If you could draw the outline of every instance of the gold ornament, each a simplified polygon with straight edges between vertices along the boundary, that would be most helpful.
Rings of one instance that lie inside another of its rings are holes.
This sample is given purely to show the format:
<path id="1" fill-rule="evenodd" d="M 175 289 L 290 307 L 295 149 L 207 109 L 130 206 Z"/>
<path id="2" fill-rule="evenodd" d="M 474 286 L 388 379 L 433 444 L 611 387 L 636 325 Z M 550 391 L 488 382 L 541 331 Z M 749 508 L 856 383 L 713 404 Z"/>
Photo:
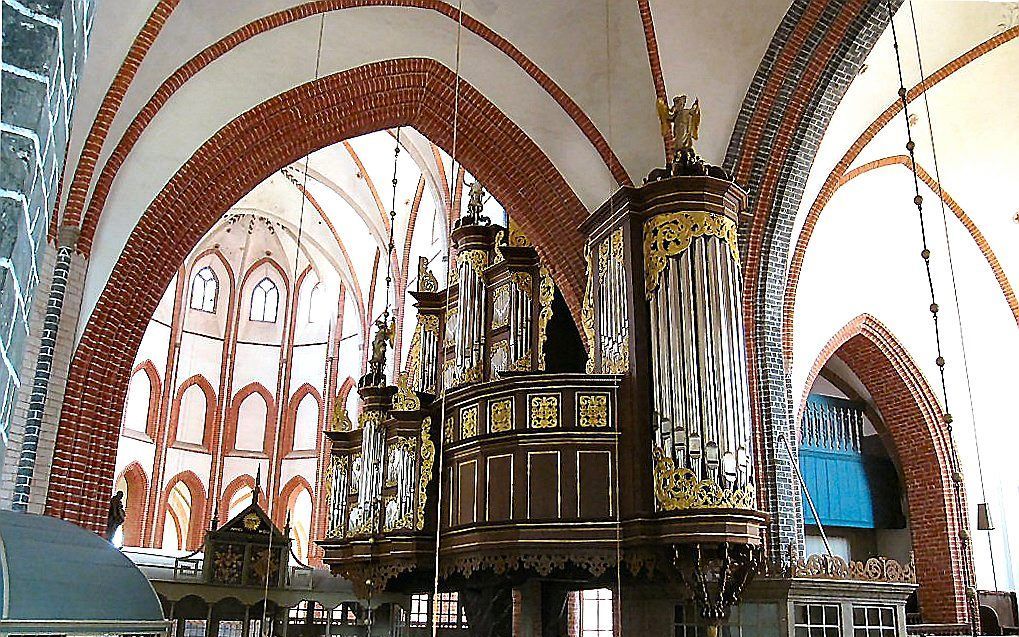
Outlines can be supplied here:
<path id="1" fill-rule="evenodd" d="M 536 395 L 530 397 L 528 417 L 528 426 L 535 429 L 548 428 L 555 428 L 559 426 L 559 397 L 556 395 Z"/>
<path id="2" fill-rule="evenodd" d="M 417 515 L 417 530 L 423 530 L 425 521 L 425 510 L 427 499 L 427 487 L 431 479 L 431 475 L 435 454 L 435 447 L 430 437 L 431 418 L 427 417 L 422 421 L 421 432 L 421 443 L 420 454 L 421 460 L 418 490 Z"/>
<path id="3" fill-rule="evenodd" d="M 488 255 L 485 250 L 475 249 L 473 250 L 468 250 L 457 256 L 458 260 L 462 259 L 466 261 L 470 267 L 478 276 L 482 276 L 485 268 L 488 266 Z"/>
<path id="4" fill-rule="evenodd" d="M 461 409 L 460 414 L 460 424 L 461 422 L 460 437 L 461 441 L 478 435 L 478 409 L 477 405 Z"/>
<path id="5" fill-rule="evenodd" d="M 659 284 L 660 276 L 666 267 L 668 258 L 678 256 L 688 249 L 694 238 L 707 236 L 717 238 L 727 243 L 733 260 L 738 264 L 739 260 L 736 223 L 724 216 L 705 212 L 675 212 L 657 215 L 644 222 L 644 234 L 645 285 L 647 298 L 651 299 Z"/>
<path id="6" fill-rule="evenodd" d="M 510 398 L 493 401 L 489 403 L 489 428 L 491 433 L 503 432 L 512 430 L 512 416 L 513 400 Z"/>
<path id="7" fill-rule="evenodd" d="M 609 426 L 608 413 L 608 396 L 604 394 L 580 394 L 578 398 L 579 406 L 579 423 L 580 427 L 589 428 L 603 428 Z"/>
<path id="8" fill-rule="evenodd" d="M 519 290 L 525 294 L 530 299 L 532 296 L 532 278 L 530 273 L 517 271 L 511 273 L 511 278 Z"/>
<path id="9" fill-rule="evenodd" d="M 595 332 L 594 297 L 594 256 L 589 243 L 585 247 L 586 277 L 586 282 L 581 311 L 581 324 L 585 338 L 588 352 L 588 357 L 585 371 L 589 374 L 595 373 L 595 358 L 594 354 Z"/>
<path id="10" fill-rule="evenodd" d="M 397 392 L 393 400 L 392 409 L 396 411 L 418 411 L 421 407 L 420 400 L 414 391 L 410 388 L 410 377 L 409 372 L 400 372 L 397 378 Z"/>
<path id="11" fill-rule="evenodd" d="M 430 271 L 428 267 L 429 263 L 428 259 L 423 256 L 419 256 L 418 265 L 418 291 L 423 292 L 438 292 L 438 282 L 436 278 Z"/>
<path id="12" fill-rule="evenodd" d="M 538 370 L 545 370 L 546 366 L 546 360 L 544 348 L 544 344 L 547 338 L 546 327 L 552 315 L 552 305 L 555 287 L 554 282 L 547 268 L 543 266 L 540 268 L 539 301 L 540 308 L 538 320 L 538 341 L 536 350 L 538 354 Z"/>
<path id="13" fill-rule="evenodd" d="M 674 461 L 661 448 L 655 447 L 653 454 L 655 463 L 654 470 L 654 488 L 656 497 L 662 509 L 667 511 L 708 508 L 721 508 L 752 509 L 755 504 L 755 494 L 752 485 L 736 488 L 724 488 L 713 481 L 705 479 L 699 481 L 693 471 L 684 467 L 677 468 Z"/>

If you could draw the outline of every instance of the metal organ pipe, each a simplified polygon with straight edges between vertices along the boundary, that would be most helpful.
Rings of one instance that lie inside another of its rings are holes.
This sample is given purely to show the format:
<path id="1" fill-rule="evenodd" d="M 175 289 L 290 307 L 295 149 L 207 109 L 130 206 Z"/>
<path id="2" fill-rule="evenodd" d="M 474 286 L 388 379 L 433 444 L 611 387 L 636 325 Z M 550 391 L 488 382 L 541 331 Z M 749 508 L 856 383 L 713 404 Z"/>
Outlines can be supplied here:
<path id="1" fill-rule="evenodd" d="M 652 395 L 655 410 L 654 439 L 665 455 L 673 460 L 676 466 L 690 471 L 697 480 L 707 480 L 730 492 L 736 489 L 752 488 L 750 410 L 741 304 L 742 282 L 738 261 L 726 239 L 707 233 L 693 235 L 684 246 L 664 255 L 664 265 L 656 274 L 655 286 L 649 294 Z M 669 223 L 652 216 L 648 224 Z M 612 315 L 611 305 L 605 313 Z"/>

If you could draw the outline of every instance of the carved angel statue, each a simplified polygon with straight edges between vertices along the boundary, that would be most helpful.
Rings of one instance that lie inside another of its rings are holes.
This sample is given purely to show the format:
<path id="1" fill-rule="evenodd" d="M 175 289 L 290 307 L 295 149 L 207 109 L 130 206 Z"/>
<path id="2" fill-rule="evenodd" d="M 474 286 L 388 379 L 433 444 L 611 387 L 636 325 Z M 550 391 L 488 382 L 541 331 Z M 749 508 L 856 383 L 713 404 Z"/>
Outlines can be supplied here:
<path id="1" fill-rule="evenodd" d="M 487 224 L 491 221 L 483 214 L 484 200 L 486 192 L 480 181 L 475 181 L 470 185 L 468 195 L 467 212 L 464 221 L 470 224 Z"/>
<path id="2" fill-rule="evenodd" d="M 677 154 L 693 154 L 693 142 L 699 138 L 700 113 L 699 100 L 695 99 L 691 107 L 686 107 L 687 95 L 681 95 L 673 98 L 673 104 L 670 108 L 663 99 L 659 98 L 657 102 L 657 108 L 661 125 L 661 131 L 663 138 L 668 136 L 670 129 L 676 142 Z"/>
<path id="3" fill-rule="evenodd" d="M 375 320 L 376 334 L 372 343 L 372 352 L 369 361 L 370 367 L 370 371 L 375 374 L 382 374 L 384 370 L 386 362 L 386 358 L 387 346 L 392 346 L 395 332 L 395 320 L 391 321 L 387 324 L 385 315 L 384 315 Z"/>

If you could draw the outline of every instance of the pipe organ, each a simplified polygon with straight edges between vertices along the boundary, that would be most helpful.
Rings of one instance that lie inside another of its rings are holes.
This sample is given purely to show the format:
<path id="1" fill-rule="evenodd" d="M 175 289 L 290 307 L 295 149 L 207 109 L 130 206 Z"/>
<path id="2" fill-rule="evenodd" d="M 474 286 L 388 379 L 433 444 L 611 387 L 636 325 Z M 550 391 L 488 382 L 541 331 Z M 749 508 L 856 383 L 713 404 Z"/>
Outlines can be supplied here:
<path id="1" fill-rule="evenodd" d="M 732 182 L 712 176 L 681 176 L 621 189 L 582 224 L 587 272 L 578 330 L 587 346 L 587 364 L 571 372 L 545 373 L 555 285 L 536 251 L 516 229 L 492 225 L 475 213 L 461 220 L 451 234 L 452 261 L 447 289 L 440 290 L 423 263 L 414 297 L 419 315 L 407 367 L 391 387 L 363 386 L 359 428 L 331 432 L 329 537 L 321 541 L 327 563 L 354 583 L 356 591 L 427 591 L 437 574 L 442 588 L 461 590 L 474 634 L 509 635 L 506 588 L 550 578 L 579 588 L 664 577 L 691 582 L 691 593 L 704 618 L 721 623 L 758 567 L 764 514 L 757 510 L 736 228 L 746 197 Z"/>

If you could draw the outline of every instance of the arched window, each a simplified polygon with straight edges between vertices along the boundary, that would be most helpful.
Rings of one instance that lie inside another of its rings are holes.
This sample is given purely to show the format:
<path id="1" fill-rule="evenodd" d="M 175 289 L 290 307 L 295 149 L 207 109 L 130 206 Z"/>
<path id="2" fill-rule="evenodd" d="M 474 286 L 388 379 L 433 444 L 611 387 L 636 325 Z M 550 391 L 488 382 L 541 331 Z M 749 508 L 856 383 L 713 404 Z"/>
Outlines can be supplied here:
<path id="1" fill-rule="evenodd" d="M 237 421 L 234 448 L 239 451 L 265 452 L 265 441 L 266 425 L 268 414 L 268 407 L 265 400 L 260 393 L 255 392 L 250 394 L 243 399 L 237 413 Z"/>
<path id="2" fill-rule="evenodd" d="M 208 416 L 208 401 L 205 393 L 200 385 L 196 383 L 189 386 L 184 392 L 180 399 L 175 437 L 176 441 L 199 445 L 203 444 L 205 436 L 205 429 Z"/>
<path id="3" fill-rule="evenodd" d="M 149 428 L 149 416 L 151 400 L 151 380 L 144 369 L 139 369 L 130 380 L 126 405 L 123 414 L 123 424 L 125 428 L 138 432 L 147 433 Z"/>
<path id="4" fill-rule="evenodd" d="M 279 297 L 279 293 L 275 284 L 268 278 L 263 278 L 255 287 L 252 293 L 251 300 L 249 318 L 253 321 L 275 323 L 277 319 L 277 313 Z"/>
<path id="5" fill-rule="evenodd" d="M 192 513 L 192 494 L 190 488 L 182 481 L 178 481 L 171 490 L 167 498 L 166 518 L 164 524 L 162 548 L 170 550 L 185 550 L 188 546 L 188 540 L 190 533 L 190 525 Z"/>
<path id="6" fill-rule="evenodd" d="M 208 265 L 197 271 L 193 279 L 190 303 L 190 308 L 213 314 L 216 310 L 216 305 L 218 294 L 218 280 L 214 272 Z"/>
<path id="7" fill-rule="evenodd" d="M 288 510 L 291 522 L 291 536 L 294 541 L 294 552 L 300 561 L 307 561 L 312 520 L 312 496 L 306 488 L 300 488 L 294 497 Z"/>
<path id="8" fill-rule="evenodd" d="M 323 295 L 321 283 L 316 283 L 311 290 L 309 295 L 308 312 L 308 323 L 315 323 L 320 321 L 322 317 L 322 307 Z"/>
<path id="9" fill-rule="evenodd" d="M 295 416 L 293 442 L 292 449 L 296 451 L 301 450 L 315 450 L 317 433 L 319 426 L 319 405 L 314 395 L 305 393 L 298 406 Z"/>

